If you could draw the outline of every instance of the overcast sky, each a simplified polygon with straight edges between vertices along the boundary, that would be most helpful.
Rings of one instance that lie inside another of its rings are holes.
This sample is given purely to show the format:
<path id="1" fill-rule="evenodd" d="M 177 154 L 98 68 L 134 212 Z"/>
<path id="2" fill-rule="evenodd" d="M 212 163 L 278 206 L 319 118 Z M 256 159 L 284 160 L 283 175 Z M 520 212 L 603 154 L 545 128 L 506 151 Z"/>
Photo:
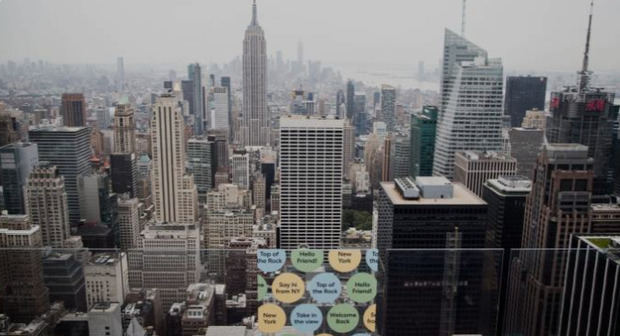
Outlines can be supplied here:
<path id="1" fill-rule="evenodd" d="M 243 32 L 250 20 L 252 0 L 0 0 L 0 60 L 43 59 L 58 63 L 114 63 L 116 56 L 125 56 L 125 64 L 146 63 L 226 62 L 240 54 Z M 444 26 L 460 32 L 461 0 L 258 0 L 259 22 L 265 30 L 269 55 L 281 49 L 287 58 L 296 58 L 297 41 L 304 41 L 305 59 L 319 59 L 326 63 L 352 62 L 385 65 L 411 65 L 415 68 L 419 60 L 424 60 L 429 68 L 436 66 L 441 56 Z M 507 71 L 575 71 L 580 65 L 584 44 L 589 0 L 468 0 L 466 37 L 489 51 L 489 55 L 502 57 Z M 620 0 L 595 0 L 591 60 L 593 71 L 620 70 Z"/>

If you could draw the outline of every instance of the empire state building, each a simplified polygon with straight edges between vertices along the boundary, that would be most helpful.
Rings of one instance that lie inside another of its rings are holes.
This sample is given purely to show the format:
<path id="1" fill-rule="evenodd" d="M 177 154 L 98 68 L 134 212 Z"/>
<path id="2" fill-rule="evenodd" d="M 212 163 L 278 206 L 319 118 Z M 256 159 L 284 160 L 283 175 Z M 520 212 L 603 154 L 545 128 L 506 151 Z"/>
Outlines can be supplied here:
<path id="1" fill-rule="evenodd" d="M 264 35 L 263 29 L 258 25 L 256 1 L 254 1 L 252 8 L 252 21 L 245 31 L 245 35 L 243 43 L 243 106 L 241 130 L 241 144 L 245 146 L 263 146 L 269 144 L 270 132 L 270 122 L 269 113 L 266 102 L 267 74 L 267 70 L 266 41 Z"/>

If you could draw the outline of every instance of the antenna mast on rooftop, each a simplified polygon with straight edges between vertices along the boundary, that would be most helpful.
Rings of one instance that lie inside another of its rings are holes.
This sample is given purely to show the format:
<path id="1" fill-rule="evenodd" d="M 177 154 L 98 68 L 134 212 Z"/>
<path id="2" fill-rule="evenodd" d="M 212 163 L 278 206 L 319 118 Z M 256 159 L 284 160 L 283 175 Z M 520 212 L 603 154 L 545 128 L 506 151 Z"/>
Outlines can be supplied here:
<path id="1" fill-rule="evenodd" d="M 590 36 L 591 38 L 591 28 L 593 13 L 594 0 L 591 0 L 590 7 L 590 11 L 588 20 L 588 24 L 584 54 L 582 66 L 582 70 L 578 72 L 579 76 L 579 90 L 580 92 L 588 88 L 591 74 L 591 71 L 588 70 L 589 62 Z"/>

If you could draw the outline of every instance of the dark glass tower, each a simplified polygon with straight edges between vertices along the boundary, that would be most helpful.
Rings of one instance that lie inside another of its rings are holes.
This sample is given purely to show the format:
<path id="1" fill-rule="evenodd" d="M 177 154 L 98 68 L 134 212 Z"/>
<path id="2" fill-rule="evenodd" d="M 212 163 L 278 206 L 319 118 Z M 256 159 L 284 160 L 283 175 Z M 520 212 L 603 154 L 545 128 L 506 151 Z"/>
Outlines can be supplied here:
<path id="1" fill-rule="evenodd" d="M 43 257 L 43 276 L 45 284 L 49 290 L 49 294 L 50 302 L 61 301 L 67 309 L 73 310 L 74 309 L 80 312 L 87 312 L 85 278 L 82 263 L 76 259 L 74 255 L 69 253 L 59 253 L 53 252 Z"/>
<path id="2" fill-rule="evenodd" d="M 528 196 L 531 190 L 531 181 L 524 176 L 503 176 L 496 179 L 490 179 L 485 182 L 483 189 L 483 199 L 488 205 L 488 226 L 485 247 L 490 248 L 499 248 L 504 249 L 503 260 L 485 260 L 485 273 L 498 276 L 493 278 L 489 277 L 488 281 L 493 286 L 500 289 L 499 301 L 495 295 L 490 298 L 489 302 L 499 307 L 497 326 L 498 335 L 501 335 L 501 327 L 503 323 L 504 307 L 510 259 L 510 249 L 518 249 L 521 245 L 526 197 Z"/>
<path id="3" fill-rule="evenodd" d="M 136 197 L 137 193 L 137 165 L 135 155 L 134 153 L 118 153 L 110 155 L 110 168 L 111 186 L 114 193 L 120 194 L 129 193 L 131 198 Z"/>
<path id="4" fill-rule="evenodd" d="M 511 115 L 511 127 L 520 127 L 523 119 L 527 110 L 535 109 L 544 110 L 547 79 L 546 77 L 518 76 L 508 76 L 506 82 L 506 88 L 504 104 L 504 115 Z"/>
<path id="5" fill-rule="evenodd" d="M 355 113 L 355 103 L 354 105 L 355 88 L 353 83 L 350 79 L 348 82 L 347 80 L 346 95 L 346 116 L 349 120 L 353 120 Z"/>
<path id="6" fill-rule="evenodd" d="M 4 208 L 11 214 L 26 214 L 23 190 L 27 179 L 34 166 L 38 165 L 38 152 L 37 145 L 33 143 L 27 143 L 18 142 L 6 145 L 0 148 L 0 175 L 2 183 L 4 199 Z"/>
<path id="7" fill-rule="evenodd" d="M 421 114 L 414 114 L 411 116 L 409 156 L 409 175 L 414 177 L 419 176 L 432 176 L 437 121 L 438 109 L 436 106 L 424 106 Z"/>
<path id="8" fill-rule="evenodd" d="M 494 314 L 484 310 L 481 302 L 482 292 L 482 268 L 485 254 L 478 251 L 460 250 L 484 247 L 485 231 L 487 216 L 487 204 L 461 184 L 454 184 L 442 177 L 418 177 L 414 183 L 411 178 L 397 179 L 393 182 L 381 182 L 377 204 L 378 214 L 377 245 L 384 260 L 385 274 L 385 291 L 382 306 L 378 307 L 378 324 L 380 335 L 433 335 L 478 334 L 482 324 L 488 325 Z M 452 247 L 456 250 L 439 250 Z"/>

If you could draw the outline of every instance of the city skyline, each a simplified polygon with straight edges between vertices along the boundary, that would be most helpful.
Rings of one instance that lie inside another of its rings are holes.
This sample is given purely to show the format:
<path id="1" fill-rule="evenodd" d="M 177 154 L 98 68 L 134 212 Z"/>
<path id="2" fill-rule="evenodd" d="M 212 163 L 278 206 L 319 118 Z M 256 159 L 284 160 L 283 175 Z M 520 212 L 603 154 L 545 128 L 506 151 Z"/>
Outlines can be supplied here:
<path id="1" fill-rule="evenodd" d="M 207 2 L 195 0 L 152 1 L 0 0 L 0 51 L 0 335 L 150 336 L 296 334 L 392 336 L 408 335 L 561 336 L 578 330 L 580 334 L 619 334 L 618 318 L 614 296 L 620 280 L 620 228 L 620 99 L 620 67 L 612 57 L 620 50 L 611 13 L 620 12 L 617 0 L 532 1 L 457 0 L 447 3 L 388 0 L 380 2 L 312 2 L 257 0 Z M 33 50 L 45 54 L 106 63 L 78 65 L 31 59 L 4 62 L 2 58 Z M 517 70 L 520 62 L 541 70 L 536 76 Z M 205 62 L 205 57 L 233 59 L 221 64 Z M 346 60 L 338 66 L 328 61 L 332 54 Z M 296 52 L 288 53 L 285 47 L 294 36 Z M 364 66 L 357 62 L 374 62 L 387 68 Z M 177 65 L 156 63 L 171 57 Z M 605 61 L 617 72 L 603 72 Z M 155 64 L 143 68 L 131 60 Z"/>
<path id="2" fill-rule="evenodd" d="M 165 2 L 149 2 L 149 16 L 140 15 L 143 3 L 135 0 L 123 6 L 124 11 L 117 11 L 115 5 L 67 0 L 56 2 L 3 0 L 0 4 L 0 40 L 5 41 L 7 47 L 0 60 L 19 60 L 26 57 L 61 63 L 110 63 L 121 54 L 129 65 L 148 59 L 155 63 L 188 63 L 192 61 L 222 63 L 241 55 L 238 39 L 247 23 L 247 11 L 250 1 L 236 1 L 207 4 L 186 0 L 167 8 Z M 271 1 L 258 1 L 264 15 L 260 20 L 270 41 L 268 57 L 280 50 L 294 60 L 299 42 L 303 42 L 305 58 L 336 64 L 377 64 L 383 66 L 410 64 L 413 73 L 420 59 L 431 69 L 438 65 L 437 51 L 441 49 L 441 36 L 445 27 L 460 32 L 461 4 L 459 0 L 449 4 L 410 3 L 392 0 L 379 7 L 369 4 L 346 1 L 323 6 L 319 3 L 303 9 L 308 13 L 299 16 L 298 1 L 288 1 L 282 4 Z M 570 1 L 550 0 L 540 3 L 530 0 L 520 2 L 480 0 L 467 2 L 467 38 L 488 47 L 489 54 L 502 55 L 506 69 L 528 71 L 572 71 L 579 63 L 580 55 L 566 51 L 580 49 L 585 26 L 582 15 L 588 8 L 588 1 Z M 618 65 L 613 55 L 620 51 L 619 27 L 613 16 L 620 8 L 620 4 L 612 0 L 599 0 L 595 6 L 594 38 L 592 44 L 592 68 L 600 72 L 612 70 Z M 178 43 L 184 53 L 172 53 L 156 48 L 156 41 L 174 36 L 181 28 L 188 35 Z M 48 18 L 70 9 L 80 12 L 71 22 L 53 23 Z M 350 20 L 344 26 L 338 12 L 354 6 L 360 20 Z M 135 23 L 133 28 L 104 24 L 113 20 L 127 20 Z M 196 39 L 216 42 L 199 44 L 190 42 Z M 172 28 L 159 24 L 164 19 L 169 20 Z M 184 13 L 182 23 L 173 14 Z M 580 38 L 560 39 L 556 36 L 575 36 Z M 488 26 L 500 27 L 500 33 Z M 320 8 L 334 8 L 327 12 Z M 338 29 L 338 35 L 329 32 Z M 388 34 L 394 38 L 385 39 Z M 69 48 L 78 45 L 82 48 Z"/>

